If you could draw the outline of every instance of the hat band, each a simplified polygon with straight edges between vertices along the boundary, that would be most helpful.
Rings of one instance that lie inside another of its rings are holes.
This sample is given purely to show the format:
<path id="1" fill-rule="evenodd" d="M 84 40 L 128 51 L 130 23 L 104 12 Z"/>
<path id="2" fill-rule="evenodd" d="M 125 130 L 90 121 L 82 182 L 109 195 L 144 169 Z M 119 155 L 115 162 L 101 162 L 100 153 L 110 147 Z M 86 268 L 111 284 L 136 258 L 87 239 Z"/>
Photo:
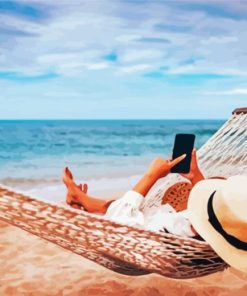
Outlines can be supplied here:
<path id="1" fill-rule="evenodd" d="M 238 239 L 238 238 L 229 234 L 225 231 L 220 223 L 217 218 L 214 211 L 213 206 L 213 199 L 216 192 L 215 190 L 211 195 L 208 201 L 208 203 L 207 210 L 209 219 L 208 219 L 210 223 L 217 232 L 222 235 L 227 242 L 238 249 L 242 250 L 247 251 L 247 243 Z"/>

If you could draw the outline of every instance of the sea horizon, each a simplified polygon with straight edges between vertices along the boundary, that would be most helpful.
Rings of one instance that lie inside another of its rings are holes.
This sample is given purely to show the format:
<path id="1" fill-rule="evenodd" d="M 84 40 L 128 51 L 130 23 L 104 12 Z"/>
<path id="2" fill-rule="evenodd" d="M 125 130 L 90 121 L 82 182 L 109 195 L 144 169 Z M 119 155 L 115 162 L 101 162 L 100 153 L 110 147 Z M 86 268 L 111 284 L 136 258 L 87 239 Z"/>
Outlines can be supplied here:
<path id="1" fill-rule="evenodd" d="M 164 118 L 166 119 L 158 118 L 141 118 L 143 119 L 133 118 L 129 119 L 123 118 L 124 119 L 118 118 L 101 118 L 103 119 L 97 118 L 96 119 L 90 118 L 86 118 L 82 119 L 78 118 L 66 118 L 62 119 L 56 118 L 52 118 L 44 119 L 46 118 L 38 119 L 37 118 L 33 119 L 18 118 L 16 119 L 0 119 L 0 123 L 3 122 L 12 122 L 10 121 L 17 122 L 25 122 L 54 121 L 58 121 L 56 122 L 63 121 L 112 121 L 218 121 L 226 120 L 229 118 Z"/>

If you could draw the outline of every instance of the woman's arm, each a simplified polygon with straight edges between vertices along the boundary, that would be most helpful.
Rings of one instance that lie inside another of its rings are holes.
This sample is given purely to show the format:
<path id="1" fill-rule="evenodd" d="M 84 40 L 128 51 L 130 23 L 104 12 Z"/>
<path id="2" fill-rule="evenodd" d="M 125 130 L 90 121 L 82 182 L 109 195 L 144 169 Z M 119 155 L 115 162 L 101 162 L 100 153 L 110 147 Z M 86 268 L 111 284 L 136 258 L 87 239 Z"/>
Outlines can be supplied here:
<path id="1" fill-rule="evenodd" d="M 172 167 L 174 166 L 181 161 L 187 156 L 185 154 L 173 160 L 165 160 L 161 158 L 158 158 L 153 161 L 150 166 L 146 173 L 143 176 L 139 182 L 134 186 L 133 190 L 141 194 L 145 197 L 148 192 L 151 188 L 156 182 L 159 179 L 168 175 Z"/>

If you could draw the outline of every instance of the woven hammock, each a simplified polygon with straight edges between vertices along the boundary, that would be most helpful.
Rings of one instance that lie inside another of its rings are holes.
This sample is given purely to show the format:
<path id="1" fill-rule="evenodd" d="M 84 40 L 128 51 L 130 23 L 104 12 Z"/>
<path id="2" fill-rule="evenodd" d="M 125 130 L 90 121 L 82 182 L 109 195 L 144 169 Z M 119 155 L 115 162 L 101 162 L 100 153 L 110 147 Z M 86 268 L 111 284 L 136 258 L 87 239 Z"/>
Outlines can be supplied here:
<path id="1" fill-rule="evenodd" d="M 142 275 L 150 273 L 156 273 L 171 278 L 184 279 L 202 276 L 223 270 L 228 266 L 213 250 L 206 242 L 191 238 L 181 237 L 167 233 L 157 233 L 115 223 L 96 215 L 48 202 L 19 193 L 4 186 L 0 186 L 0 219 L 69 250 L 116 272 L 128 275 Z M 242 174 L 247 174 L 247 108 L 242 108 L 234 111 L 232 116 L 210 140 L 198 151 L 199 164 L 206 177 L 217 176 L 227 177 L 231 175 Z M 150 191 L 145 199 L 142 210 L 147 212 L 160 206 L 165 193 L 174 183 L 184 181 L 181 177 L 175 174 L 171 174 L 160 181 Z"/>

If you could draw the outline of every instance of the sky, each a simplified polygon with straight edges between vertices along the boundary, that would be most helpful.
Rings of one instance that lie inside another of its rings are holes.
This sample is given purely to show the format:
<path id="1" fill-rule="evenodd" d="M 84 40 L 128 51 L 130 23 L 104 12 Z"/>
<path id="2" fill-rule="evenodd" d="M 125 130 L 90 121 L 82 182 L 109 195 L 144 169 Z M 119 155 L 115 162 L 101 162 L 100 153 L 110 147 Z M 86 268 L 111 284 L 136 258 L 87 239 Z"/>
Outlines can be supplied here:
<path id="1" fill-rule="evenodd" d="M 247 1 L 233 0 L 169 0 L 62 0 L 58 1 L 44 0 L 26 0 L 10 1 L 0 0 L 0 119 L 155 119 L 190 118 L 201 119 L 228 118 L 234 108 L 247 106 Z"/>

